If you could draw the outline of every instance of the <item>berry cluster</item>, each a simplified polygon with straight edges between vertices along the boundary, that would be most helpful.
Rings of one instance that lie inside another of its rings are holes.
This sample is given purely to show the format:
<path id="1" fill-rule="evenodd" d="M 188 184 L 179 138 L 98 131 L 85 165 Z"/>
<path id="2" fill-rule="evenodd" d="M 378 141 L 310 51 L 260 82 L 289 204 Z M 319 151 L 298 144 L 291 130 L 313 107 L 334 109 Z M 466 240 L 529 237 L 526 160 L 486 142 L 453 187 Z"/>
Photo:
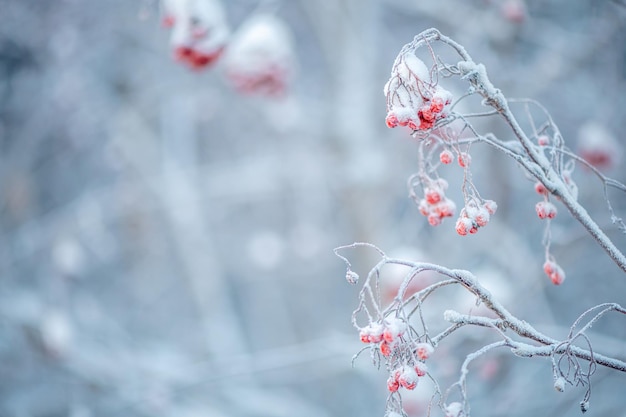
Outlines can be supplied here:
<path id="1" fill-rule="evenodd" d="M 423 362 L 433 353 L 433 348 L 430 344 L 424 343 L 418 343 L 414 351 L 415 357 L 420 360 L 413 359 L 391 371 L 390 376 L 387 381 L 387 387 L 390 392 L 396 392 L 401 387 L 412 391 L 417 385 L 419 378 L 425 376 L 428 371 L 428 366 Z"/>
<path id="2" fill-rule="evenodd" d="M 163 25 L 171 29 L 170 41 L 174 50 L 174 58 L 193 69 L 202 69 L 215 63 L 222 55 L 230 33 L 221 4 L 215 0 L 166 0 L 163 4 L 164 10 Z"/>
<path id="3" fill-rule="evenodd" d="M 540 219 L 552 219 L 556 216 L 557 212 L 556 206 L 548 201 L 541 201 L 536 204 L 535 209 L 537 214 Z"/>
<path id="4" fill-rule="evenodd" d="M 426 216 L 430 225 L 435 226 L 440 225 L 444 217 L 452 217 L 456 209 L 454 202 L 446 197 L 444 193 L 448 186 L 448 182 L 444 179 L 440 178 L 436 180 L 429 180 L 427 185 L 424 189 L 424 198 L 419 201 L 418 208 L 421 214 Z"/>
<path id="5" fill-rule="evenodd" d="M 293 47 L 289 31 L 285 25 L 273 15 L 258 15 L 251 19 L 238 30 L 231 43 L 225 60 L 226 74 L 232 85 L 240 92 L 249 94 L 254 93 L 272 96 L 277 96 L 284 93 L 293 70 Z"/>
<path id="6" fill-rule="evenodd" d="M 581 157 L 598 169 L 609 169 L 615 166 L 619 161 L 621 156 L 622 150 L 620 145 L 611 132 L 606 129 L 604 125 L 594 122 L 586 122 L 580 129 L 578 136 L 577 150 Z"/>
<path id="7" fill-rule="evenodd" d="M 394 64 L 389 81 L 385 84 L 384 93 L 387 98 L 387 112 L 386 123 L 389 128 L 394 128 L 398 126 L 407 126 L 414 131 L 419 130 L 425 131 L 431 129 L 437 121 L 447 117 L 447 109 L 451 102 L 452 94 L 433 81 L 430 72 L 424 63 L 412 53 L 407 53 L 399 56 Z"/>
<path id="8" fill-rule="evenodd" d="M 544 271 L 550 279 L 554 285 L 559 285 L 563 282 L 565 278 L 565 274 L 563 270 L 555 261 L 551 260 L 546 260 L 543 266 Z"/>
<path id="9" fill-rule="evenodd" d="M 475 200 L 470 200 L 461 211 L 460 216 L 456 223 L 456 230 L 459 235 L 464 236 L 468 234 L 476 234 L 479 228 L 485 226 L 489 221 L 491 215 L 495 214 L 497 207 L 496 201 L 490 200 L 485 200 L 480 204 Z"/>
<path id="10" fill-rule="evenodd" d="M 402 319 L 391 317 L 386 319 L 381 323 L 375 322 L 361 329 L 360 334 L 360 338 L 363 343 L 379 344 L 379 349 L 382 355 L 386 357 L 390 356 L 397 341 L 407 330 L 407 325 Z"/>

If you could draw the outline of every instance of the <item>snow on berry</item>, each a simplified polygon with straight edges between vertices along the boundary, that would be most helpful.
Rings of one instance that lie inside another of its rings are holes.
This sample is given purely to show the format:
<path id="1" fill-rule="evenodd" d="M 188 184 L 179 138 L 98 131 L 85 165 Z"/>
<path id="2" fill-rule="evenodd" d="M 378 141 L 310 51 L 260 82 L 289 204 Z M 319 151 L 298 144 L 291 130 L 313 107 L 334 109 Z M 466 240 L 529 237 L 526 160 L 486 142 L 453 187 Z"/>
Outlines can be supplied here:
<path id="1" fill-rule="evenodd" d="M 397 116 L 393 113 L 391 112 L 387 115 L 386 119 L 386 123 L 389 128 L 395 128 L 399 123 Z"/>
<path id="2" fill-rule="evenodd" d="M 451 151 L 446 149 L 441 152 L 439 156 L 440 162 L 447 165 L 448 164 L 452 163 L 453 157 L 453 155 Z"/>
<path id="3" fill-rule="evenodd" d="M 418 204 L 418 208 L 421 214 L 426 216 L 430 225 L 435 226 L 441 224 L 443 218 L 453 216 L 456 209 L 456 207 L 454 203 L 446 197 L 444 192 L 448 185 L 447 181 L 442 178 L 434 180 L 428 178 L 428 185 L 425 186 L 424 191 L 424 199 L 421 199 Z"/>
<path id="4" fill-rule="evenodd" d="M 557 210 L 555 206 L 551 203 L 547 201 L 542 201 L 537 203 L 535 207 L 537 215 L 541 219 L 552 219 L 557 215 Z"/>
<path id="5" fill-rule="evenodd" d="M 437 226 L 441 224 L 442 222 L 442 217 L 438 215 L 435 213 L 430 213 L 427 218 L 428 222 L 431 226 Z"/>
<path id="6" fill-rule="evenodd" d="M 427 130 L 432 128 L 437 121 L 447 117 L 447 108 L 451 102 L 452 95 L 439 85 L 433 83 L 429 69 L 411 50 L 402 54 L 397 57 L 392 69 L 390 78 L 384 88 L 384 93 L 387 98 L 387 107 L 388 113 L 386 119 L 387 126 L 391 128 L 398 126 L 407 126 L 413 130 Z"/>
<path id="7" fill-rule="evenodd" d="M 393 342 L 395 339 L 403 335 L 407 329 L 407 325 L 402 319 L 394 317 L 386 318 L 384 324 L 384 329 L 382 333 L 382 339 L 389 343 Z"/>
<path id="8" fill-rule="evenodd" d="M 550 278 L 551 282 L 555 285 L 561 285 L 565 278 L 565 274 L 563 270 L 555 261 L 548 260 L 544 263 L 543 267 L 545 274 Z"/>
<path id="9" fill-rule="evenodd" d="M 464 414 L 463 410 L 463 406 L 461 403 L 457 402 L 453 402 L 446 406 L 445 411 L 445 417 L 462 417 Z"/>
<path id="10" fill-rule="evenodd" d="M 485 200 L 483 206 L 488 212 L 490 215 L 494 215 L 497 210 L 497 204 L 495 201 L 491 200 Z"/>
<path id="11" fill-rule="evenodd" d="M 549 145 L 550 141 L 550 138 L 546 135 L 541 135 L 537 137 L 537 142 L 539 146 L 545 146 Z"/>
<path id="12" fill-rule="evenodd" d="M 460 217 L 457 221 L 455 227 L 456 231 L 459 235 L 464 236 L 471 232 L 471 231 L 474 227 L 473 222 L 472 220 L 466 217 Z"/>
<path id="13" fill-rule="evenodd" d="M 434 348 L 428 343 L 418 343 L 415 349 L 415 353 L 417 357 L 421 360 L 425 360 L 434 352 Z"/>
<path id="14" fill-rule="evenodd" d="M 560 392 L 564 392 L 565 388 L 565 384 L 566 382 L 564 378 L 563 377 L 559 377 L 555 380 L 554 385 L 554 387 L 556 391 Z"/>
<path id="15" fill-rule="evenodd" d="M 225 58 L 226 75 L 234 87 L 242 93 L 278 96 L 284 93 L 294 70 L 294 48 L 291 34 L 286 25 L 272 14 L 258 14 L 244 23 L 234 36 Z"/>
<path id="16" fill-rule="evenodd" d="M 165 26 L 171 29 L 170 42 L 174 51 L 174 58 L 193 69 L 202 69 L 215 63 L 222 55 L 230 34 L 230 30 L 228 26 L 222 6 L 218 0 L 164 0 L 164 16 L 163 21 Z"/>
<path id="17" fill-rule="evenodd" d="M 486 225 L 489 221 L 490 220 L 490 216 L 489 212 L 486 208 L 482 207 L 478 207 L 475 215 L 473 219 L 476 222 L 477 226 L 482 227 Z"/>
<path id="18" fill-rule="evenodd" d="M 399 385 L 409 390 L 413 390 L 416 386 L 418 382 L 418 375 L 414 368 L 407 365 L 397 370 L 397 380 Z"/>
<path id="19" fill-rule="evenodd" d="M 546 187 L 540 182 L 536 182 L 534 186 L 536 193 L 543 195 L 547 195 L 548 193 L 548 191 Z"/>
<path id="20" fill-rule="evenodd" d="M 397 392 L 400 386 L 399 382 L 395 377 L 391 376 L 390 376 L 387 381 L 387 387 L 390 392 Z"/>
<path id="21" fill-rule="evenodd" d="M 441 218 L 448 217 L 452 217 L 456 209 L 455 203 L 446 198 L 445 200 L 441 202 L 431 206 L 431 212 L 434 213 Z"/>
<path id="22" fill-rule="evenodd" d="M 428 371 L 428 369 L 427 365 L 423 362 L 417 362 L 414 368 L 416 373 L 418 377 L 422 377 L 425 376 Z"/>
<path id="23" fill-rule="evenodd" d="M 392 351 L 392 345 L 389 343 L 385 341 L 382 341 L 379 347 L 381 354 L 386 357 L 390 356 Z"/>
<path id="24" fill-rule="evenodd" d="M 459 154 L 458 159 L 458 163 L 460 167 L 465 168 L 469 166 L 471 162 L 471 155 L 470 155 L 467 153 L 463 152 Z"/>
<path id="25" fill-rule="evenodd" d="M 376 343 L 381 342 L 384 329 L 383 325 L 379 323 L 371 323 L 371 324 L 361 329 L 360 334 L 360 338 L 362 342 L 367 343 Z"/>
<path id="26" fill-rule="evenodd" d="M 579 154 L 588 162 L 595 167 L 601 169 L 608 169 L 614 166 L 619 162 L 621 155 L 621 147 L 613 135 L 603 125 L 593 122 L 588 122 L 581 127 L 578 133 L 577 149 Z"/>
<path id="27" fill-rule="evenodd" d="M 438 188 L 426 188 L 425 191 L 425 198 L 427 202 L 427 203 L 432 205 L 437 203 L 441 201 L 443 196 L 443 190 L 442 190 Z"/>
<path id="28" fill-rule="evenodd" d="M 359 279 L 359 275 L 355 272 L 351 270 L 348 270 L 346 273 L 346 278 L 347 282 L 351 284 L 355 284 L 357 283 Z"/>

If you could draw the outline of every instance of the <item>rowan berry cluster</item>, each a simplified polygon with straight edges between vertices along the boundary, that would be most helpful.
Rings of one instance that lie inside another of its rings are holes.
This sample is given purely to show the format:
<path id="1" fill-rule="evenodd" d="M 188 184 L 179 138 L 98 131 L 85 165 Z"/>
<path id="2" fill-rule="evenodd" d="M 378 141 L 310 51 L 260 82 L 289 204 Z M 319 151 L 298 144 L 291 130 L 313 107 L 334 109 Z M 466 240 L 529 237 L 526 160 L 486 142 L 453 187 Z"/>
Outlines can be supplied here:
<path id="1" fill-rule="evenodd" d="M 448 187 L 448 183 L 444 178 L 439 178 L 435 180 L 428 179 L 426 182 L 427 184 L 424 189 L 424 198 L 421 199 L 418 204 L 418 208 L 421 214 L 427 217 L 429 224 L 433 226 L 439 225 L 445 217 L 452 217 L 456 211 L 456 206 L 452 200 L 448 199 L 445 195 L 445 191 Z"/>
<path id="2" fill-rule="evenodd" d="M 464 236 L 468 234 L 476 234 L 479 228 L 485 226 L 489 221 L 491 215 L 495 214 L 497 207 L 496 201 L 490 200 L 485 200 L 481 202 L 473 199 L 466 203 L 465 207 L 461 211 L 460 216 L 456 223 L 456 230 L 459 235 Z"/>
<path id="3" fill-rule="evenodd" d="M 415 390 L 420 378 L 426 375 L 428 371 L 428 367 L 424 362 L 430 355 L 433 351 L 432 345 L 425 343 L 418 343 L 414 350 L 414 357 L 409 360 L 405 363 L 401 364 L 392 370 L 387 381 L 387 387 L 390 392 L 394 392 L 398 391 L 400 387 L 410 390 Z"/>
<path id="4" fill-rule="evenodd" d="M 389 128 L 394 128 L 398 126 L 407 126 L 414 131 L 418 130 L 425 131 L 431 129 L 438 120 L 444 119 L 448 115 L 447 111 L 452 99 L 452 94 L 433 81 L 429 70 L 424 63 L 411 52 L 399 56 L 394 64 L 389 81 L 385 84 L 384 93 L 387 98 L 387 112 L 386 123 Z"/>
<path id="5" fill-rule="evenodd" d="M 284 93 L 293 71 L 293 49 L 290 32 L 282 22 L 272 15 L 258 15 L 247 22 L 238 30 L 229 46 L 229 50 L 225 59 L 226 75 L 233 86 L 240 92 L 248 94 L 253 93 L 274 96 Z"/>
<path id="6" fill-rule="evenodd" d="M 543 266 L 544 271 L 554 285 L 559 285 L 563 282 L 565 278 L 565 274 L 563 270 L 555 261 L 551 260 L 546 260 Z"/>
<path id="7" fill-rule="evenodd" d="M 586 122 L 580 129 L 578 135 L 577 150 L 581 157 L 596 168 L 603 170 L 609 169 L 617 165 L 621 157 L 622 151 L 620 145 L 611 132 L 607 130 L 604 125 L 594 122 Z"/>
<path id="8" fill-rule="evenodd" d="M 174 52 L 174 57 L 191 68 L 198 70 L 214 64 L 222 55 L 230 34 L 230 30 L 220 3 L 213 0 L 165 0 L 163 4 L 164 12 L 163 25 L 171 29 L 170 41 Z"/>
<path id="9" fill-rule="evenodd" d="M 387 318 L 381 323 L 375 322 L 361 329 L 360 334 L 361 341 L 365 343 L 377 344 L 381 354 L 386 357 L 389 357 L 399 338 L 401 338 L 407 330 L 407 325 L 402 319 L 391 317 L 392 318 Z"/>
<path id="10" fill-rule="evenodd" d="M 548 201 L 540 201 L 535 205 L 535 209 L 537 214 L 540 219 L 553 219 L 557 215 L 557 210 L 555 205 Z"/>

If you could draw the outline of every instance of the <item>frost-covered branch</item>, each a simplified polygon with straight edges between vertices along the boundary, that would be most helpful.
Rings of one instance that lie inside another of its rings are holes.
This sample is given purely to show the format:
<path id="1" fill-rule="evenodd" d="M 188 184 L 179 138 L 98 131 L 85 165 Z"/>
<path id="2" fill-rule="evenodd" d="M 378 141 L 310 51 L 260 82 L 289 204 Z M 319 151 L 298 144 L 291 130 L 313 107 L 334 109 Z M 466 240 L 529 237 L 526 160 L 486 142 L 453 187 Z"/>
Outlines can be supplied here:
<path id="1" fill-rule="evenodd" d="M 454 269 L 435 264 L 392 258 L 375 246 L 367 243 L 355 243 L 334 249 L 335 253 L 347 263 L 346 279 L 353 284 L 357 284 L 359 278 L 346 257 L 341 254 L 345 250 L 365 247 L 376 250 L 381 258 L 363 280 L 359 295 L 359 303 L 352 316 L 353 325 L 359 330 L 361 341 L 366 344 L 375 363 L 384 365 L 389 374 L 388 387 L 390 398 L 398 395 L 400 386 L 410 390 L 414 389 L 420 377 L 427 374 L 426 361 L 435 349 L 449 336 L 463 327 L 472 326 L 494 330 L 501 340 L 487 345 L 467 356 L 460 371 L 461 378 L 447 390 L 444 400 L 449 396 L 452 388 L 456 387 L 460 390 L 462 403 L 440 404 L 445 409 L 460 407 L 466 417 L 470 415 L 465 382 L 470 362 L 496 347 L 507 347 L 515 356 L 528 358 L 539 357 L 552 358 L 556 389 L 563 390 L 562 383 L 590 385 L 590 378 L 597 364 L 626 373 L 626 361 L 597 353 L 593 350 L 591 340 L 584 334 L 595 323 L 606 314 L 613 312 L 626 315 L 626 309 L 615 303 L 605 303 L 587 310 L 574 322 L 566 339 L 562 340 L 544 334 L 525 321 L 515 316 L 498 301 L 479 281 L 470 271 Z M 426 300 L 440 290 L 451 285 L 459 285 L 476 297 L 477 301 L 487 309 L 486 313 L 469 315 L 456 312 L 453 306 L 444 312 L 444 319 L 452 325 L 437 335 L 432 335 L 422 313 Z M 381 304 L 380 290 L 385 268 L 391 265 L 399 265 L 409 269 L 398 287 L 396 296 L 385 305 Z M 411 294 L 407 291 L 419 275 L 428 272 L 435 273 L 442 278 Z M 387 413 L 396 412 L 402 414 L 397 405 L 402 402 L 389 400 Z M 588 409 L 590 393 L 589 388 L 583 401 Z M 581 339 L 586 346 L 582 347 L 574 344 Z M 588 365 L 586 371 L 581 361 L 586 361 Z"/>
<path id="2" fill-rule="evenodd" d="M 386 122 L 389 127 L 408 126 L 413 135 L 421 140 L 419 151 L 419 173 L 412 177 L 419 181 L 410 181 L 410 197 L 416 201 L 421 212 L 433 227 L 441 224 L 444 218 L 453 216 L 457 206 L 444 195 L 448 183 L 438 176 L 437 165 L 432 164 L 422 146 L 431 146 L 430 156 L 439 148 L 441 164 L 450 164 L 455 156 L 464 171 L 463 193 L 464 204 L 456 224 L 456 231 L 462 235 L 475 233 L 488 222 L 496 207 L 495 203 L 481 197 L 471 178 L 471 166 L 470 144 L 477 142 L 486 143 L 515 160 L 536 180 L 535 190 L 545 198 L 535 206 L 540 219 L 553 219 L 558 212 L 550 198 L 560 201 L 617 265 L 626 273 L 626 257 L 577 200 L 577 188 L 571 176 L 576 161 L 590 168 L 602 183 L 609 213 L 614 224 L 626 232 L 624 222 L 615 214 L 606 190 L 609 186 L 626 192 L 626 186 L 604 175 L 583 157 L 576 155 L 568 149 L 558 127 L 547 110 L 539 103 L 530 99 L 507 100 L 503 93 L 492 84 L 483 65 L 475 62 L 463 46 L 435 29 L 427 29 L 402 48 L 392 67 L 391 77 L 385 87 L 388 112 Z M 508 125 L 515 138 L 514 142 L 505 142 L 490 134 L 481 134 L 470 124 L 470 119 L 499 115 Z M 556 285 L 560 284 L 566 275 L 549 252 L 549 239 L 546 244 L 545 272 Z M 494 109 L 463 114 L 456 110 L 458 103 L 474 95 L 481 96 L 483 105 Z M 452 95 L 442 84 L 442 79 L 456 77 L 470 84 L 467 93 L 455 100 Z M 433 51 L 437 41 L 449 47 L 462 59 L 454 64 L 448 64 Z M 512 108 L 512 104 L 521 105 L 531 127 L 529 131 L 524 130 Z M 433 63 L 430 68 L 415 54 L 421 48 L 426 49 Z M 540 113 L 541 123 L 536 123 L 532 113 L 533 108 Z M 423 189 L 424 198 L 420 198 L 418 187 Z M 551 227 L 548 220 L 546 228 Z"/>

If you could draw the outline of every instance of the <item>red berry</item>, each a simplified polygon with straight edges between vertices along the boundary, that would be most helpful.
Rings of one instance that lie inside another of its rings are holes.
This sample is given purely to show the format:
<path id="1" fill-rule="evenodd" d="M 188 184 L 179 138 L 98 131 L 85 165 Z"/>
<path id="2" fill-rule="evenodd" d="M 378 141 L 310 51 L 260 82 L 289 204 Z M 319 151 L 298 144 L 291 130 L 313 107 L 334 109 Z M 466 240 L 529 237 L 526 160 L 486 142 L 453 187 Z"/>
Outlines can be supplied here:
<path id="1" fill-rule="evenodd" d="M 384 341 L 382 343 L 381 341 L 380 348 L 381 354 L 386 357 L 390 356 L 391 352 L 391 346 L 388 342 Z"/>
<path id="2" fill-rule="evenodd" d="M 451 151 L 447 150 L 444 150 L 440 153 L 439 158 L 442 164 L 449 164 L 451 163 L 453 159 L 453 155 Z"/>
<path id="3" fill-rule="evenodd" d="M 497 204 L 495 201 L 491 200 L 485 200 L 483 207 L 487 210 L 490 215 L 496 214 L 495 213 L 497 209 Z"/>
<path id="4" fill-rule="evenodd" d="M 471 232 L 471 230 L 473 227 L 473 223 L 471 219 L 464 217 L 460 217 L 457 221 L 455 226 L 456 230 L 459 235 L 464 236 Z"/>
<path id="5" fill-rule="evenodd" d="M 469 166 L 471 162 L 471 157 L 468 153 L 462 152 L 464 153 L 459 154 L 458 159 L 458 165 L 464 168 Z"/>
<path id="6" fill-rule="evenodd" d="M 419 343 L 416 347 L 415 352 L 416 356 L 421 360 L 425 360 L 433 353 L 434 349 L 431 344 L 425 343 Z"/>
<path id="7" fill-rule="evenodd" d="M 431 226 L 437 226 L 441 224 L 442 222 L 441 216 L 435 213 L 428 215 L 428 221 Z"/>
<path id="8" fill-rule="evenodd" d="M 391 377 L 387 380 L 387 387 L 390 392 L 394 392 L 398 391 L 400 385 L 398 381 L 395 379 Z"/>
<path id="9" fill-rule="evenodd" d="M 432 188 L 426 188 L 425 193 L 425 198 L 428 203 L 432 205 L 437 203 L 441 201 L 442 195 L 440 190 Z"/>
<path id="10" fill-rule="evenodd" d="M 418 382 L 418 376 L 414 368 L 407 365 L 405 365 L 400 368 L 396 369 L 393 373 L 393 379 L 398 381 L 399 385 L 409 390 L 413 390 L 416 386 Z"/>
<path id="11" fill-rule="evenodd" d="M 390 128 L 395 128 L 399 123 L 397 117 L 394 113 L 390 112 L 387 116 L 385 122 L 386 120 L 386 125 Z"/>
<path id="12" fill-rule="evenodd" d="M 435 113 L 439 113 L 443 110 L 444 106 L 444 104 L 443 100 L 439 97 L 436 97 L 432 99 L 430 110 Z"/>
<path id="13" fill-rule="evenodd" d="M 168 15 L 163 16 L 162 21 L 162 26 L 166 28 L 172 28 L 174 25 L 176 20 L 174 16 L 170 14 L 166 14 Z"/>
<path id="14" fill-rule="evenodd" d="M 423 121 L 430 122 L 434 122 L 435 120 L 435 116 L 429 107 L 422 107 L 418 112 L 418 117 Z"/>
<path id="15" fill-rule="evenodd" d="M 564 271 L 562 269 L 556 262 L 552 261 L 546 261 L 543 266 L 544 271 L 551 280 L 554 285 L 560 285 L 564 281 L 565 277 Z"/>
<path id="16" fill-rule="evenodd" d="M 426 364 L 422 362 L 417 362 L 415 366 L 415 370 L 418 377 L 422 377 L 425 375 L 426 375 L 428 368 Z"/>
<path id="17" fill-rule="evenodd" d="M 534 187 L 535 191 L 539 194 L 543 195 L 547 195 L 548 194 L 548 190 L 547 189 L 541 182 L 537 182 Z"/>
<path id="18" fill-rule="evenodd" d="M 535 207 L 537 215 L 541 219 L 552 219 L 557 215 L 557 210 L 555 206 L 551 203 L 547 201 L 542 201 L 537 203 Z"/>
<path id="19" fill-rule="evenodd" d="M 185 46 L 180 46 L 176 48 L 174 52 L 176 59 L 184 61 L 193 56 L 194 52 L 194 51 L 191 47 Z"/>

